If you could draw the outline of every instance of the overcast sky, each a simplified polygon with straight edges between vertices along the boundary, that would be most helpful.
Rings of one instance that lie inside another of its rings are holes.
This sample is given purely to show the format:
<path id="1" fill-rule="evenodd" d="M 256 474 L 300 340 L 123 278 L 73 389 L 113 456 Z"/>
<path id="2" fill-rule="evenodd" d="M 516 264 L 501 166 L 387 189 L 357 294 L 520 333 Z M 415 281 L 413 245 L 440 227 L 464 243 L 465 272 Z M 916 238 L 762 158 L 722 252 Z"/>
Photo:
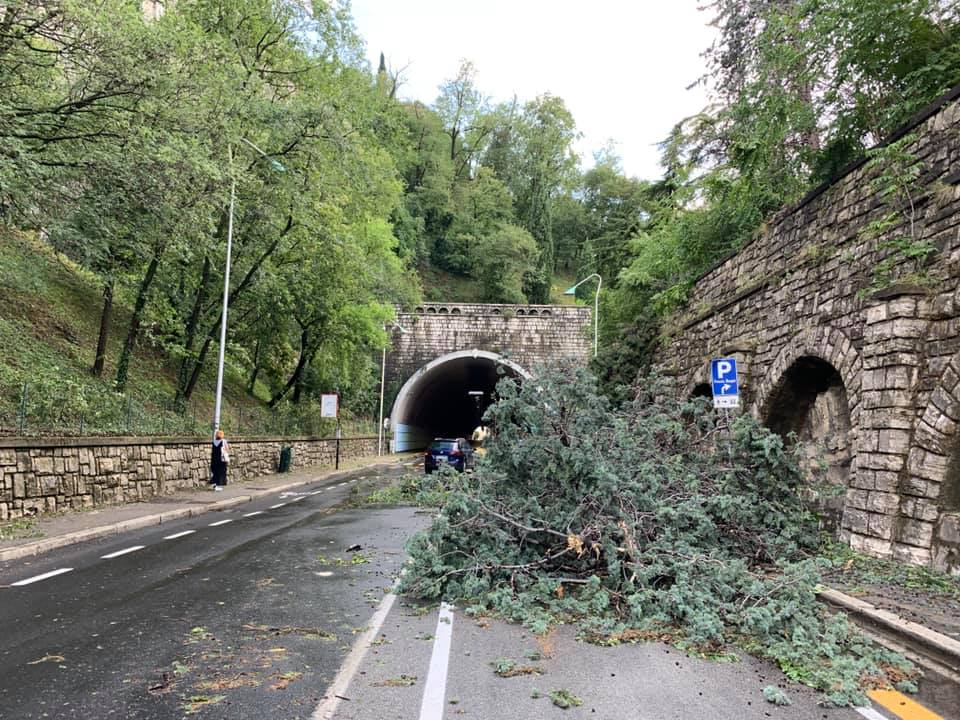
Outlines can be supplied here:
<path id="1" fill-rule="evenodd" d="M 442 82 L 456 75 L 461 59 L 471 60 L 477 68 L 477 89 L 496 102 L 510 99 L 515 93 L 522 102 L 546 92 L 562 97 L 585 138 L 577 146 L 586 167 L 592 164 L 592 153 L 614 139 L 626 174 L 650 180 L 662 175 L 656 143 L 666 137 L 675 122 L 702 109 L 706 101 L 703 89 L 685 90 L 704 73 L 701 53 L 713 40 L 709 11 L 698 11 L 698 0 L 417 0 L 352 0 L 352 7 L 357 29 L 367 44 L 368 57 L 375 70 L 382 50 L 391 69 L 406 67 L 401 97 L 433 103 Z"/>

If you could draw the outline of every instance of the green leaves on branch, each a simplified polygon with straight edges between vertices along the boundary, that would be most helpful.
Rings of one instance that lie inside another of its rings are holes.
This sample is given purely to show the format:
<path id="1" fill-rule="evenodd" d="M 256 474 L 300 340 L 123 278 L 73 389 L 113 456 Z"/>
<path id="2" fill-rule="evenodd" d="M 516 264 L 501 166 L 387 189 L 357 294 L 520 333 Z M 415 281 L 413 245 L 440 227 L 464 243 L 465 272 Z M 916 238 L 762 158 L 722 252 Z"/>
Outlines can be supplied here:
<path id="1" fill-rule="evenodd" d="M 815 555 L 817 526 L 801 492 L 808 481 L 780 438 L 745 415 L 731 421 L 708 408 L 705 401 L 675 402 L 669 389 L 649 377 L 626 406 L 618 410 L 596 392 L 594 380 L 583 370 L 568 367 L 545 370 L 521 386 L 506 378 L 498 386 L 500 398 L 486 418 L 497 434 L 483 464 L 451 489 L 436 521 L 408 544 L 413 563 L 402 579 L 402 590 L 421 597 L 473 603 L 472 609 L 497 612 L 542 633 L 554 622 L 575 622 L 587 638 L 669 637 L 686 648 L 712 656 L 735 644 L 776 660 L 795 679 L 821 689 L 837 705 L 863 701 L 863 682 L 881 684 L 912 670 L 907 662 L 872 645 L 840 617 L 828 617 L 814 598 L 820 574 Z"/>

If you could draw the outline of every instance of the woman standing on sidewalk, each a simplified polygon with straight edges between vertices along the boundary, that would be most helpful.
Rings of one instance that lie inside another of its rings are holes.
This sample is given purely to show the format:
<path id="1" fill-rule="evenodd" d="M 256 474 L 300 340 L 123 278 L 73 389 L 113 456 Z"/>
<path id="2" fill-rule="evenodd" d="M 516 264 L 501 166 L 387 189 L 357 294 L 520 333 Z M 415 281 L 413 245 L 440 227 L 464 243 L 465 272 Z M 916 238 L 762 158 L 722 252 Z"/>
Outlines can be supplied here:
<path id="1" fill-rule="evenodd" d="M 215 491 L 221 491 L 228 481 L 226 477 L 229 460 L 229 445 L 226 440 L 222 429 L 217 429 L 212 445 L 210 468 L 211 472 L 210 484 L 212 484 Z"/>

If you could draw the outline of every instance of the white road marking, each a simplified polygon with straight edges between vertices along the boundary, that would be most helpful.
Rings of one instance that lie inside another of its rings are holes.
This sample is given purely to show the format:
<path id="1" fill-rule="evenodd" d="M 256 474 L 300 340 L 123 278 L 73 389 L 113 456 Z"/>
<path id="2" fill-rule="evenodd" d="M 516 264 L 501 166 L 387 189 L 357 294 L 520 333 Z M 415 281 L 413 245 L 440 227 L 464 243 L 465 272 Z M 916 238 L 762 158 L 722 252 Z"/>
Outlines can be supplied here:
<path id="1" fill-rule="evenodd" d="M 284 503 L 280 503 L 270 506 L 270 509 L 276 509 L 284 506 L 288 503 L 282 502 Z"/>
<path id="2" fill-rule="evenodd" d="M 187 530 L 168 536 L 166 536 L 162 539 L 169 540 L 176 539 L 182 537 L 195 533 L 195 530 Z"/>
<path id="3" fill-rule="evenodd" d="M 101 555 L 101 559 L 111 559 L 130 553 L 137 551 L 146 547 L 142 545 L 137 545 L 102 556 Z"/>
<path id="4" fill-rule="evenodd" d="M 59 569 L 12 583 L 11 586 L 23 586 L 69 572 L 73 570 L 73 568 L 61 568 Z"/>
<path id="5" fill-rule="evenodd" d="M 391 592 L 385 595 L 378 609 L 372 618 L 366 631 L 358 637 L 345 661 L 311 717 L 311 720 L 330 720 L 334 714 L 353 677 L 359 668 L 365 654 L 376 637 L 397 596 Z"/>
<path id="6" fill-rule="evenodd" d="M 314 574 L 320 577 L 330 577 L 334 574 L 330 571 L 315 571 L 315 573 Z"/>
<path id="7" fill-rule="evenodd" d="M 309 495 L 317 495 L 323 492 L 321 491 L 323 490 L 316 490 L 311 492 L 310 491 Z"/>
<path id="8" fill-rule="evenodd" d="M 256 516 L 262 514 L 264 514 L 264 511 L 252 511 L 254 512 L 247 513 L 242 516 L 245 517 L 251 517 Z"/>
<path id="9" fill-rule="evenodd" d="M 233 521 L 232 519 L 227 519 L 215 522 L 209 524 L 209 527 L 214 527 L 224 525 Z"/>
<path id="10" fill-rule="evenodd" d="M 887 720 L 886 716 L 881 714 L 872 708 L 866 707 L 856 707 L 855 710 L 869 720 Z"/>
<path id="11" fill-rule="evenodd" d="M 453 614 L 453 606 L 441 602 L 436 633 L 420 711 L 420 720 L 442 720 L 444 711 L 444 701 L 452 636 Z"/>
<path id="12" fill-rule="evenodd" d="M 295 498 L 290 502 L 297 502 L 301 501 L 305 499 L 305 497 L 301 496 Z"/>

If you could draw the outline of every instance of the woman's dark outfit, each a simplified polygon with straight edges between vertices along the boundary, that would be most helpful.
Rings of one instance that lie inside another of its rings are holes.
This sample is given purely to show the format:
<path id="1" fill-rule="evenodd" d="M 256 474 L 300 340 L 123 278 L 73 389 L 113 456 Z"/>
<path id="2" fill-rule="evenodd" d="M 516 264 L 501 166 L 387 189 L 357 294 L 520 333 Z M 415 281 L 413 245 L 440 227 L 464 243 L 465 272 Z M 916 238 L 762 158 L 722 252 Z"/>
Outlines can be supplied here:
<path id="1" fill-rule="evenodd" d="M 221 450 L 224 444 L 224 440 L 215 440 L 212 445 L 210 468 L 211 472 L 211 484 L 221 486 L 226 485 L 227 481 L 226 475 L 228 463 L 224 462 L 222 458 Z"/>

